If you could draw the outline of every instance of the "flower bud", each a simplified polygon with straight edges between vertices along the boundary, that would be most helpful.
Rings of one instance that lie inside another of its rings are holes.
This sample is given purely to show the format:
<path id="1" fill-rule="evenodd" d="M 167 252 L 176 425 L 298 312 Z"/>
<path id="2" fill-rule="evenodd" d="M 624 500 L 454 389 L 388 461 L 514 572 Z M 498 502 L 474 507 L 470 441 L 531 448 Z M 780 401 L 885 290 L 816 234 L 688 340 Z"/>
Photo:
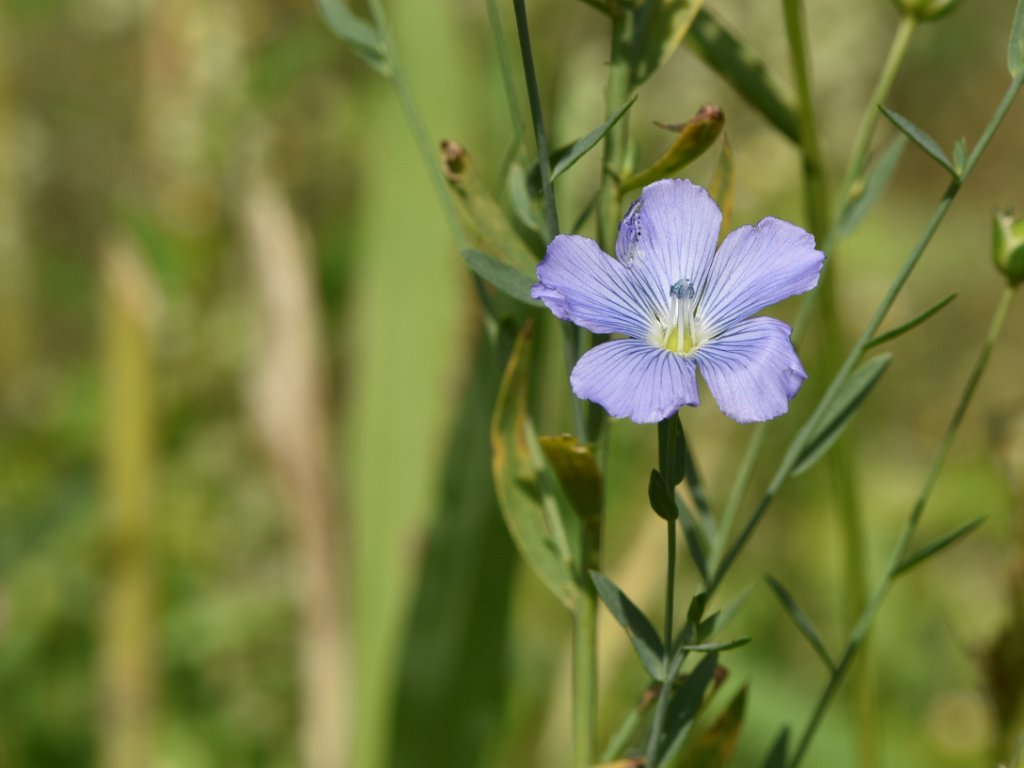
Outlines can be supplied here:
<path id="1" fill-rule="evenodd" d="M 893 0 L 901 14 L 912 16 L 921 21 L 933 20 L 939 18 L 952 10 L 960 0 Z"/>
<path id="2" fill-rule="evenodd" d="M 1001 211 L 996 213 L 994 219 L 993 258 L 998 269 L 1005 274 L 1011 285 L 1015 286 L 1024 281 L 1024 218 L 1015 218 L 1011 211 Z"/>

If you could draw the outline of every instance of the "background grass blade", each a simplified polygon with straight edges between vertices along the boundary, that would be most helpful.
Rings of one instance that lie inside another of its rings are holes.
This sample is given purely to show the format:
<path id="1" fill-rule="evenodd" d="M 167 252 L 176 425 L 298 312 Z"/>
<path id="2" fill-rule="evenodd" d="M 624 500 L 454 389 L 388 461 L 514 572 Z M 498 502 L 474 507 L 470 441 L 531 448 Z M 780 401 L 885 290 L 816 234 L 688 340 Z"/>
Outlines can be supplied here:
<path id="1" fill-rule="evenodd" d="M 777 580 L 770 576 L 766 576 L 766 580 L 769 585 L 782 604 L 790 618 L 831 672 L 835 670 L 835 664 L 828 653 L 817 631 L 808 615 L 804 612 L 785 588 Z"/>

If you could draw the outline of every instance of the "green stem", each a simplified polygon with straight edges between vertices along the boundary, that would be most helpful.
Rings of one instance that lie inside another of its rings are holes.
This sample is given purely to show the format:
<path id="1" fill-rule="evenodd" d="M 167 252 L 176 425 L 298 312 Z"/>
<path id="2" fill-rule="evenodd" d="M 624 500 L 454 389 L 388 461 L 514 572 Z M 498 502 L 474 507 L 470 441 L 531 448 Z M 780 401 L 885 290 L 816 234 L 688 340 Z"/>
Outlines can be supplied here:
<path id="1" fill-rule="evenodd" d="M 500 14 L 497 7 L 496 0 L 487 0 L 487 10 L 489 22 L 502 75 L 502 80 L 506 95 L 506 99 L 515 134 L 518 147 L 522 148 L 526 146 L 526 141 L 523 117 L 520 108 L 512 73 L 511 61 L 501 22 Z"/>
<path id="2" fill-rule="evenodd" d="M 816 705 L 789 764 L 789 768 L 795 768 L 799 765 L 828 706 L 862 645 L 907 552 L 951 446 L 997 342 L 1014 296 L 1014 289 L 1007 285 L 993 314 L 983 347 L 971 371 L 949 423 L 946 428 L 921 489 L 891 557 L 886 573 L 856 623 L 844 653 Z"/>
<path id="3" fill-rule="evenodd" d="M 668 671 L 672 659 L 674 590 L 676 553 L 676 520 L 667 520 L 667 540 L 668 562 L 667 568 L 663 666 Z M 645 766 L 649 768 L 657 768 L 659 757 L 659 750 L 673 682 L 671 676 L 666 676 L 660 688 L 652 727 L 648 741 Z"/>
<path id="4" fill-rule="evenodd" d="M 738 555 L 743 549 L 766 512 L 778 491 L 800 459 L 809 439 L 815 432 L 825 412 L 860 360 L 867 345 L 875 335 L 944 218 L 964 181 L 968 178 L 990 142 L 1024 83 L 1024 71 L 1011 83 L 974 149 L 967 160 L 961 177 L 951 182 L 925 228 L 878 307 L 808 420 L 793 439 L 757 507 L 734 542 L 725 553 L 708 586 L 709 599 Z"/>
<path id="5" fill-rule="evenodd" d="M 585 521 L 582 529 L 581 552 L 582 566 L 574 612 L 573 635 L 572 678 L 574 767 L 586 768 L 593 763 L 596 749 L 597 696 L 598 692 L 596 634 L 597 596 L 592 580 L 588 576 L 590 570 L 600 570 L 601 521 Z"/>
<path id="6" fill-rule="evenodd" d="M 881 114 L 878 108 L 889 96 L 895 79 L 905 57 L 911 37 L 917 26 L 917 19 L 911 14 L 907 14 L 902 17 L 869 103 L 860 122 L 843 180 L 843 205 L 849 199 L 860 182 L 866 165 L 868 152 L 874 132 Z"/>
<path id="7" fill-rule="evenodd" d="M 628 115 L 617 122 L 607 133 L 604 142 L 603 168 L 598 207 L 599 244 L 608 253 L 613 253 L 621 212 L 622 193 L 619 182 L 625 161 L 629 133 Z M 612 34 L 609 73 L 606 94 L 606 118 L 610 118 L 629 97 L 631 89 L 632 70 L 630 53 L 634 22 L 634 13 L 616 2 L 615 11 L 611 16 Z"/>

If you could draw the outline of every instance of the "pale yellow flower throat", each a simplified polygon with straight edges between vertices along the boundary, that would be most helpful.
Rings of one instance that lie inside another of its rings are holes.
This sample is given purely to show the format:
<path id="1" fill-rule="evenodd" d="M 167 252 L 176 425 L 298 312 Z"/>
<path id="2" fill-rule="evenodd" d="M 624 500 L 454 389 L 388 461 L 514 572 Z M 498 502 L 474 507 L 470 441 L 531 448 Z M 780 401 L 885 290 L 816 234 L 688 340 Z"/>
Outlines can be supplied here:
<path id="1" fill-rule="evenodd" d="M 699 345 L 697 323 L 694 313 L 696 302 L 696 293 L 692 283 L 684 279 L 674 284 L 670 290 L 670 300 L 668 317 L 662 324 L 662 333 L 658 342 L 664 348 L 679 355 L 688 355 Z"/>

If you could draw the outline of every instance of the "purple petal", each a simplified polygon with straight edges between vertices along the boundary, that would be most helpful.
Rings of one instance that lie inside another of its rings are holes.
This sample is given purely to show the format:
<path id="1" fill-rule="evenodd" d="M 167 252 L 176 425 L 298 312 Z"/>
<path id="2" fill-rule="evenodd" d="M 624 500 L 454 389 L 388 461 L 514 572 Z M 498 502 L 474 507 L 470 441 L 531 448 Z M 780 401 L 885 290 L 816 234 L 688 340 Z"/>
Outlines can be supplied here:
<path id="1" fill-rule="evenodd" d="M 808 291 L 816 285 L 825 254 L 815 249 L 814 238 L 801 228 L 787 222 L 770 217 L 762 220 L 755 226 L 744 226 L 729 234 L 716 254 L 701 302 L 701 314 L 712 327 L 725 328 L 782 299 Z"/>
<path id="2" fill-rule="evenodd" d="M 695 355 L 703 376 L 723 413 L 738 422 L 743 423 L 771 420 L 787 412 L 788 402 L 798 392 L 806 374 L 790 340 L 791 328 L 784 323 L 773 318 L 759 317 L 738 322 L 727 334 L 717 338 L 700 348 Z"/>
<path id="3" fill-rule="evenodd" d="M 574 393 L 579 397 L 599 403 L 612 417 L 629 419 L 639 423 L 653 423 L 663 420 L 685 405 L 698 405 L 699 399 L 696 383 L 696 368 L 693 360 L 633 339 L 622 339 L 600 344 L 584 354 L 573 369 L 570 379 Z"/>
<path id="4" fill-rule="evenodd" d="M 670 287 L 683 279 L 700 286 L 711 264 L 721 227 L 721 212 L 705 190 L 685 180 L 667 179 L 648 185 L 628 211 L 620 227 L 615 253 L 622 264 L 644 273 L 660 302 L 667 307 Z"/>
<path id="5" fill-rule="evenodd" d="M 549 244 L 545 257 L 537 266 L 538 283 L 533 286 L 531 296 L 540 300 L 558 317 L 584 327 L 595 333 L 619 333 L 635 337 L 647 336 L 653 312 L 646 303 L 637 286 L 636 276 L 600 249 L 596 242 L 578 235 L 559 235 Z"/>

